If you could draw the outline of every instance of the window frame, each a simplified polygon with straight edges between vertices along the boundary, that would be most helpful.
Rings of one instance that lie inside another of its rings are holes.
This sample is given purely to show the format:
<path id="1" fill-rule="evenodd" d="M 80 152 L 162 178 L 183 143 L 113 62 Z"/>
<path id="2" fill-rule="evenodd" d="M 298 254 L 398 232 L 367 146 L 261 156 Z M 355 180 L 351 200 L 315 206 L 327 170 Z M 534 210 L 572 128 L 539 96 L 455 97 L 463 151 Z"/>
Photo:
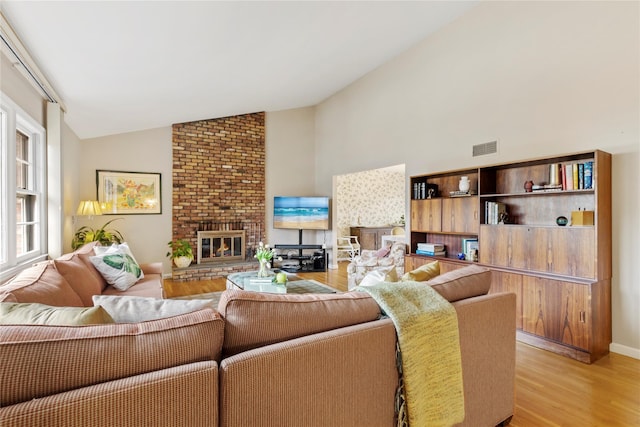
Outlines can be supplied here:
<path id="1" fill-rule="evenodd" d="M 35 262 L 46 259 L 48 250 L 47 245 L 47 189 L 46 132 L 44 128 L 6 95 L 0 91 L 0 165 L 2 169 L 0 176 L 0 237 L 0 282 Z M 17 204 L 20 195 L 35 197 L 33 216 L 32 220 L 34 229 L 33 245 L 32 249 L 18 256 L 17 251 L 17 216 L 16 212 Z M 17 189 L 17 178 L 16 135 L 17 131 L 28 136 L 30 171 L 29 184 L 27 189 Z"/>

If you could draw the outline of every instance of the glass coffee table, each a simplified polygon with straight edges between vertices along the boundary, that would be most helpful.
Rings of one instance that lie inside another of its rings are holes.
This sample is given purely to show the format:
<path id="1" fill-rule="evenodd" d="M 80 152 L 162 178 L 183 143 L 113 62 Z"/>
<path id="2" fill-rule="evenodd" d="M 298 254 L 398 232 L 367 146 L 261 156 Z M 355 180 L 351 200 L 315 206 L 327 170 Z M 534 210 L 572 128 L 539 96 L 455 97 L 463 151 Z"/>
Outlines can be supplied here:
<path id="1" fill-rule="evenodd" d="M 272 282 L 272 278 L 257 278 L 257 271 L 233 273 L 227 276 L 226 285 L 226 289 L 237 289 L 257 292 L 302 294 L 307 293 L 337 293 L 340 291 L 316 281 L 303 279 L 296 275 L 291 273 L 287 273 L 287 281 L 286 285 L 278 284 Z"/>

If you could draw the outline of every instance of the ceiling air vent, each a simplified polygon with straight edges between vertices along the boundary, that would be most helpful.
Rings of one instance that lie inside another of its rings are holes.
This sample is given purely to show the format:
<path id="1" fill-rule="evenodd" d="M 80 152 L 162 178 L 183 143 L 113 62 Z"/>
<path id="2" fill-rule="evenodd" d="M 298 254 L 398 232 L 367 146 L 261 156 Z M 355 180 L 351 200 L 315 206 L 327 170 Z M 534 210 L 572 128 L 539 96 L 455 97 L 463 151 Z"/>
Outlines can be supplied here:
<path id="1" fill-rule="evenodd" d="M 475 145 L 473 147 L 473 157 L 490 154 L 496 153 L 497 151 L 497 140 L 481 144 Z"/>

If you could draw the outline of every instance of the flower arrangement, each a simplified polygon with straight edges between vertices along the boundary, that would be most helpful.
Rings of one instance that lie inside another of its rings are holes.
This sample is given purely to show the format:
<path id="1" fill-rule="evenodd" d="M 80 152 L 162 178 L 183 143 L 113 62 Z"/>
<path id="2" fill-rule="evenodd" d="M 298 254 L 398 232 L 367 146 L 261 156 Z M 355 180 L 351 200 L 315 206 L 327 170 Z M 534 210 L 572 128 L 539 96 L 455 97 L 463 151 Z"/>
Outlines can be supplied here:
<path id="1" fill-rule="evenodd" d="M 260 265 L 258 273 L 258 277 L 266 277 L 269 275 L 268 270 L 270 267 L 270 262 L 273 258 L 275 254 L 275 249 L 270 248 L 269 244 L 265 245 L 263 242 L 259 242 L 256 252 L 254 256 L 259 261 Z"/>
<path id="2" fill-rule="evenodd" d="M 259 244 L 256 250 L 254 257 L 261 262 L 270 262 L 275 254 L 275 249 L 270 248 L 269 244 L 265 245 L 263 242 L 259 242 Z"/>

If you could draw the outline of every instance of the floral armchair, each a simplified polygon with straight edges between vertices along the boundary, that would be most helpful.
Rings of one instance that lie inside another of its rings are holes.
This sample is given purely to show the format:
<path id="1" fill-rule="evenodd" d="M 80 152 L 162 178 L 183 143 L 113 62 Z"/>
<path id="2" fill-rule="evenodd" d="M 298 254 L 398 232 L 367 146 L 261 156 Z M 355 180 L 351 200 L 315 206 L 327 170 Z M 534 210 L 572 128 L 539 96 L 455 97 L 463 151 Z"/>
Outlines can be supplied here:
<path id="1" fill-rule="evenodd" d="M 404 258 L 407 247 L 405 242 L 394 242 L 389 248 L 385 248 L 378 250 L 361 250 L 361 254 L 355 257 L 351 263 L 347 266 L 348 284 L 348 289 L 350 290 L 358 285 L 367 273 L 380 267 L 395 266 L 398 277 L 404 275 Z"/>

